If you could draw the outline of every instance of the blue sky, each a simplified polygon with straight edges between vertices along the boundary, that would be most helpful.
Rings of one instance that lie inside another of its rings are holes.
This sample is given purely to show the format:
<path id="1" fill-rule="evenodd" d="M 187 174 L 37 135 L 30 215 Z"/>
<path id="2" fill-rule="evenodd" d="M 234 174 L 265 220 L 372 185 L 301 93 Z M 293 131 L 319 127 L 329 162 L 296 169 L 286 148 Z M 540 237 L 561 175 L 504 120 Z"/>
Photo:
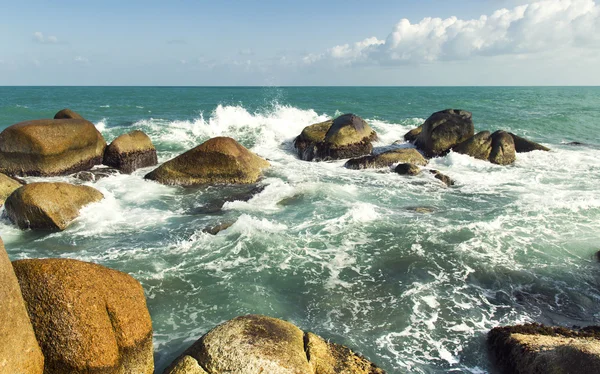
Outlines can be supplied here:
<path id="1" fill-rule="evenodd" d="M 0 85 L 582 85 L 600 85 L 600 4 L 593 0 L 513 0 L 329 1 L 253 0 L 239 1 L 12 1 L 0 0 Z"/>

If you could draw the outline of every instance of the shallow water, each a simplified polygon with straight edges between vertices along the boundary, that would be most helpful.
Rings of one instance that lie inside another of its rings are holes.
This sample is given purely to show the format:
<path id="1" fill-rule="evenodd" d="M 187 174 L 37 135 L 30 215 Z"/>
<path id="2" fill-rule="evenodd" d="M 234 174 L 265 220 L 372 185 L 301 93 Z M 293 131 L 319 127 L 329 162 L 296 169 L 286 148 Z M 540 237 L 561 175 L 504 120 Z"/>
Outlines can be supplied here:
<path id="1" fill-rule="evenodd" d="M 45 234 L 18 230 L 4 218 L 0 222 L 0 232 L 11 258 L 66 257 L 95 262 L 130 273 L 144 285 L 153 322 L 158 373 L 179 353 L 216 324 L 242 314 L 260 313 L 289 320 L 300 327 L 359 351 L 391 373 L 488 372 L 491 368 L 484 344 L 486 331 L 495 326 L 530 321 L 569 326 L 596 324 L 600 321 L 600 265 L 592 257 L 600 248 L 600 88 L 47 88 L 20 88 L 0 87 L 0 129 L 26 119 L 49 117 L 63 107 L 71 107 L 96 124 L 107 140 L 134 129 L 142 129 L 154 140 L 161 163 L 215 135 L 231 136 L 272 163 L 260 185 L 266 188 L 248 201 L 226 202 L 220 212 L 211 208 L 231 195 L 245 195 L 245 188 L 184 188 L 163 186 L 141 179 L 151 168 L 137 171 L 132 175 L 115 175 L 92 184 L 107 196 L 102 202 L 86 207 L 76 222 L 62 233 Z M 314 163 L 297 160 L 291 142 L 304 126 L 350 111 L 364 117 L 380 135 L 377 150 L 384 149 L 433 112 L 450 107 L 471 110 L 477 130 L 507 129 L 550 147 L 553 151 L 519 154 L 515 165 L 502 167 L 454 153 L 432 160 L 429 166 L 454 178 L 456 186 L 449 189 L 427 173 L 409 179 L 385 170 L 345 170 L 342 162 Z M 235 220 L 233 226 L 215 236 L 202 232 L 206 226 Z M 431 213 L 417 213 L 416 207 L 430 207 Z M 567 145 L 572 141 L 585 142 L 584 146 Z M 50 179 L 76 181 L 67 177 Z"/>

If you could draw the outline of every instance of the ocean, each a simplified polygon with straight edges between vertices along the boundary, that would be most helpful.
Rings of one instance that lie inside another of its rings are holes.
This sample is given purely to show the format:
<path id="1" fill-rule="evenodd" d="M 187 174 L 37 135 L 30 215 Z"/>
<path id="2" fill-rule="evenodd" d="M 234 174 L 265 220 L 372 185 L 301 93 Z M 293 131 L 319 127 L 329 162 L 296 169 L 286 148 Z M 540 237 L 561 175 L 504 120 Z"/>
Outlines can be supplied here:
<path id="1" fill-rule="evenodd" d="M 248 192 L 238 187 L 185 188 L 164 186 L 142 178 L 151 168 L 139 170 L 130 175 L 114 175 L 91 184 L 105 195 L 103 202 L 88 206 L 67 230 L 51 234 L 19 230 L 4 217 L 0 219 L 0 233 L 11 259 L 61 257 L 94 262 L 129 273 L 143 284 L 153 322 L 156 367 L 158 373 L 188 346 L 215 325 L 239 315 L 258 313 L 289 320 L 303 329 L 354 349 L 391 373 L 486 373 L 493 369 L 485 346 L 486 332 L 495 326 L 535 321 L 551 325 L 584 326 L 600 323 L 600 264 L 593 256 L 600 248 L 600 87 L 269 87 L 0 87 L 0 129 L 28 119 L 50 118 L 60 109 L 69 107 L 94 123 L 109 143 L 119 135 L 139 128 L 148 134 L 156 146 L 161 163 L 215 136 L 230 136 L 272 163 L 259 184 L 265 188 L 246 201 L 228 201 L 219 209 L 222 200 Z M 548 146 L 553 151 L 518 154 L 514 166 L 499 166 L 454 153 L 431 160 L 429 165 L 454 179 L 457 185 L 449 189 L 427 173 L 408 178 L 386 170 L 346 170 L 342 161 L 316 163 L 298 160 L 292 142 L 305 126 L 351 111 L 365 119 L 380 135 L 374 149 L 380 152 L 434 112 L 448 108 L 471 110 L 476 131 L 504 129 Z M 229 221 L 234 225 L 214 236 L 203 232 L 205 227 Z M 77 181 L 68 176 L 43 180 Z"/>

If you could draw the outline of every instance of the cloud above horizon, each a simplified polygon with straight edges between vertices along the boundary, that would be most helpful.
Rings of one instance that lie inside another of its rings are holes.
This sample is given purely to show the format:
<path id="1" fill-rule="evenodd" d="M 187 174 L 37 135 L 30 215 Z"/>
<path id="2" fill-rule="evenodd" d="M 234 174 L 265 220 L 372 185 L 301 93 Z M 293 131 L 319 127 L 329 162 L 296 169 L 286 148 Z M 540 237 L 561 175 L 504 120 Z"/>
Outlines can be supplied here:
<path id="1" fill-rule="evenodd" d="M 428 63 L 438 61 L 452 61 L 463 60 L 478 56 L 523 55 L 532 55 L 570 48 L 600 48 L 600 8 L 594 0 L 544 0 L 510 9 L 500 9 L 488 16 L 484 15 L 477 19 L 465 20 L 454 17 L 444 19 L 428 17 L 413 25 L 407 18 L 399 21 L 384 41 L 374 36 L 352 44 L 337 45 L 323 53 L 306 55 L 303 59 L 304 64 L 313 64 L 321 61 L 336 62 L 345 65 L 394 65 Z"/>
<path id="2" fill-rule="evenodd" d="M 44 33 L 38 31 L 33 34 L 33 39 L 36 43 L 43 44 L 58 44 L 59 42 L 56 36 L 47 36 L 43 34 Z"/>

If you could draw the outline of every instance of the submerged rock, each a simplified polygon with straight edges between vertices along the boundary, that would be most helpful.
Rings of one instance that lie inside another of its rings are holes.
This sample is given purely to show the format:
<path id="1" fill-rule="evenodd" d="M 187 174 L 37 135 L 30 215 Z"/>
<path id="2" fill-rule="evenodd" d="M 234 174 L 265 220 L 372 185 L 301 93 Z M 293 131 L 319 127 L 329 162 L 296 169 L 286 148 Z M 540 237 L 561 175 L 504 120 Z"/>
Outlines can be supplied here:
<path id="1" fill-rule="evenodd" d="M 0 299 L 2 303 L 0 310 L 0 352 L 0 373 L 11 373 L 42 374 L 44 370 L 44 358 L 35 336 L 17 278 L 15 274 L 11 263 L 0 238 Z"/>
<path id="2" fill-rule="evenodd" d="M 156 150 L 149 137 L 143 132 L 139 130 L 134 131 L 117 137 L 106 149 L 104 155 L 103 164 L 118 169 L 124 173 L 129 174 L 139 168 L 147 167 L 156 165 L 158 162 Z"/>
<path id="3" fill-rule="evenodd" d="M 54 119 L 85 119 L 81 115 L 67 108 L 61 110 L 55 114 Z"/>
<path id="4" fill-rule="evenodd" d="M 550 149 L 542 145 L 529 140 L 518 136 L 512 133 L 509 133 L 512 138 L 513 138 L 515 149 L 517 153 L 523 153 L 530 152 L 535 150 L 546 151 L 550 151 Z"/>
<path id="5" fill-rule="evenodd" d="M 397 165 L 395 169 L 394 170 L 395 172 L 401 175 L 405 175 L 414 176 L 420 174 L 421 170 L 418 166 L 411 163 L 402 163 L 398 165 Z"/>
<path id="6" fill-rule="evenodd" d="M 455 184 L 453 180 L 449 177 L 447 175 L 443 174 L 437 170 L 430 170 L 430 171 L 434 176 L 435 178 L 439 180 L 447 186 L 449 187 L 454 185 Z"/>
<path id="7" fill-rule="evenodd" d="M 0 174 L 0 207 L 3 205 L 7 197 L 13 192 L 17 189 L 22 186 L 22 183 L 1 173 Z"/>
<path id="8" fill-rule="evenodd" d="M 316 160 L 332 160 L 348 158 L 360 156 L 371 153 L 373 148 L 371 142 L 377 138 L 375 131 L 360 117 L 353 114 L 344 114 L 331 121 L 328 121 L 306 127 L 299 136 L 295 139 L 294 144 L 300 158 L 307 161 Z"/>
<path id="9" fill-rule="evenodd" d="M 255 183 L 260 177 L 263 169 L 270 167 L 268 162 L 248 150 L 233 139 L 228 137 L 215 137 L 173 159 L 166 162 L 145 176 L 145 179 L 154 180 L 163 184 L 188 186 L 214 184 L 248 184 Z"/>
<path id="10" fill-rule="evenodd" d="M 220 232 L 225 230 L 232 226 L 235 222 L 236 221 L 229 221 L 225 222 L 222 222 L 215 225 L 208 226 L 201 230 L 205 233 L 211 234 L 212 235 L 216 235 Z"/>
<path id="11" fill-rule="evenodd" d="M 11 175 L 47 176 L 66 175 L 79 171 L 89 169 L 96 165 L 101 164 L 106 144 L 105 140 L 92 123 L 82 119 L 43 119 L 18 123 L 7 128 L 0 133 L 0 172 Z"/>
<path id="12" fill-rule="evenodd" d="M 142 286 L 130 275 L 95 264 L 69 259 L 33 259 L 14 261 L 13 265 L 21 287 L 35 333 L 45 358 L 45 374 L 82 373 L 130 373 L 151 374 L 154 370 L 152 336 L 152 326 Z"/>
<path id="13" fill-rule="evenodd" d="M 487 340 L 488 346 L 498 366 L 506 373 L 600 373 L 600 327 L 594 326 L 581 329 L 569 329 L 558 327 L 548 327 L 538 324 L 527 324 L 507 327 L 496 327 L 489 332 Z"/>
<path id="14" fill-rule="evenodd" d="M 84 206 L 103 199 L 103 194 L 92 187 L 58 182 L 54 183 L 46 182 L 39 182 L 23 186 L 14 191 L 7 199 L 5 203 L 6 212 L 10 220 L 22 229 L 33 229 L 64 230 L 79 214 L 80 209 Z"/>
<path id="15" fill-rule="evenodd" d="M 497 131 L 492 134 L 488 131 L 482 131 L 454 147 L 453 150 L 458 153 L 465 154 L 478 159 L 489 161 L 496 164 L 504 165 L 513 164 L 516 158 L 513 140 L 509 133 L 502 131 Z"/>
<path id="16" fill-rule="evenodd" d="M 205 373 L 209 374 L 232 373 L 257 374 L 261 373 L 280 374 L 331 374 L 335 373 L 362 374 L 377 374 L 385 372 L 345 347 L 325 341 L 312 333 L 305 333 L 293 324 L 275 318 L 259 315 L 247 315 L 230 320 L 210 331 L 188 349 L 165 370 L 163 374 L 178 374 Z"/>
<path id="17" fill-rule="evenodd" d="M 447 109 L 433 114 L 428 118 L 422 126 L 422 130 L 415 141 L 415 145 L 429 157 L 433 157 L 443 155 L 456 145 L 461 143 L 474 135 L 474 125 L 472 121 L 472 113 L 462 110 Z"/>
<path id="18" fill-rule="evenodd" d="M 347 168 L 352 169 L 381 168 L 389 167 L 396 163 L 410 163 L 425 166 L 427 161 L 416 149 L 408 148 L 398 149 L 387 151 L 377 155 L 370 155 L 348 160 L 344 166 Z"/>
<path id="19" fill-rule="evenodd" d="M 105 167 L 101 168 L 95 168 L 91 170 L 81 171 L 71 176 L 82 181 L 89 182 L 94 182 L 99 180 L 105 178 L 118 174 L 119 174 L 119 170 L 112 168 L 108 168 Z"/>

